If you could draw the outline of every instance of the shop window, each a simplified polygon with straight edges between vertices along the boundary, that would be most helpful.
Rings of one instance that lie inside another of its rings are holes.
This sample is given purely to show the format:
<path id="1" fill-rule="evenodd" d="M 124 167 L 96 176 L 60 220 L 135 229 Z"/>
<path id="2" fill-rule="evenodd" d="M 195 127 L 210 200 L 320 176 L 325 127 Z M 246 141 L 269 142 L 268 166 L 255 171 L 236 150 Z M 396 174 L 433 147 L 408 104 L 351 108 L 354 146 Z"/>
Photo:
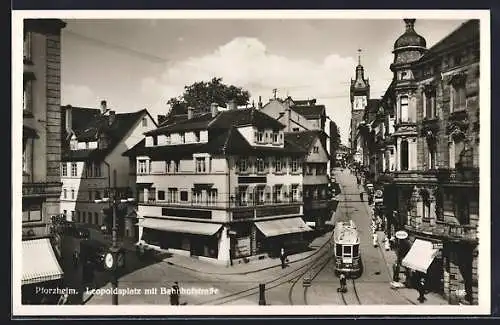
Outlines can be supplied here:
<path id="1" fill-rule="evenodd" d="M 158 194 L 158 200 L 163 200 L 161 201 L 165 200 L 165 191 L 160 191 L 159 189 Z"/>
<path id="2" fill-rule="evenodd" d="M 22 218 L 22 222 L 31 222 L 42 221 L 42 207 L 40 203 L 37 203 L 33 204 L 23 205 Z"/>
<path id="3" fill-rule="evenodd" d="M 400 157 L 400 170 L 405 171 L 409 169 L 409 145 L 407 140 L 403 140 L 401 141 L 401 145 L 400 152 L 401 150 Z"/>

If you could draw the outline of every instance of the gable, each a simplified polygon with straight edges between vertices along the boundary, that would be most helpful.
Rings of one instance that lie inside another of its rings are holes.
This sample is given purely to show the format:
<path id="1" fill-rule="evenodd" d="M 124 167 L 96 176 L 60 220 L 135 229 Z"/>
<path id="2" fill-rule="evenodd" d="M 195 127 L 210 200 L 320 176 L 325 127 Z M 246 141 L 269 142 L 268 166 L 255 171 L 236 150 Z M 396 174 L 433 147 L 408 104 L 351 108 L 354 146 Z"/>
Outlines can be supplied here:
<path id="1" fill-rule="evenodd" d="M 326 163 L 329 161 L 327 152 L 323 146 L 319 138 L 320 137 L 316 137 L 313 143 L 309 149 L 309 150 L 308 154 L 306 158 L 306 162 Z M 318 147 L 318 151 L 317 153 L 313 152 L 315 147 Z"/>

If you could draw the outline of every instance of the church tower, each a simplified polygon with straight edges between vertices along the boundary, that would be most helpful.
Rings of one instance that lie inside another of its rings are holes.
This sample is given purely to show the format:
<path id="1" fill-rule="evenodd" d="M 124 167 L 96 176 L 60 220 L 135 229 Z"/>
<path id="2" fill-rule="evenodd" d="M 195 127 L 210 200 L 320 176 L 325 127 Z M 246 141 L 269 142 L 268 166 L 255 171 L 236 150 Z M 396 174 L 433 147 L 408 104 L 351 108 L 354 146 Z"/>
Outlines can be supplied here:
<path id="1" fill-rule="evenodd" d="M 356 66 L 355 79 L 351 79 L 350 91 L 351 113 L 350 136 L 349 140 L 351 149 L 354 155 L 358 154 L 356 149 L 359 145 L 356 140 L 357 136 L 357 130 L 359 123 L 363 120 L 364 110 L 368 102 L 370 94 L 370 90 L 369 79 L 364 77 L 364 68 L 361 64 L 361 48 L 358 51 L 358 65 Z"/>

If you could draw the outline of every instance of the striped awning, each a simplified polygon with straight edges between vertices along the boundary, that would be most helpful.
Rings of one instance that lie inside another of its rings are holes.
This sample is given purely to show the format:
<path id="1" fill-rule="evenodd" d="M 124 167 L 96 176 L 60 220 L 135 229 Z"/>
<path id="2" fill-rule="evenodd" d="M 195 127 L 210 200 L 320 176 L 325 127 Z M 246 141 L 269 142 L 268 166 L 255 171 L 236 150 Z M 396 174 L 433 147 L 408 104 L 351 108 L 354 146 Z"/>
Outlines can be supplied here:
<path id="1" fill-rule="evenodd" d="M 425 240 L 416 239 L 410 249 L 410 250 L 404 258 L 402 262 L 402 265 L 409 268 L 413 270 L 419 271 L 423 273 L 427 273 L 427 270 L 437 254 L 439 250 L 434 248 L 433 243 Z"/>
<path id="2" fill-rule="evenodd" d="M 22 241 L 22 252 L 23 256 L 22 273 L 22 285 L 31 284 L 61 279 L 64 274 L 61 267 L 58 262 L 49 239 L 47 238 Z"/>
<path id="3" fill-rule="evenodd" d="M 208 223 L 177 220 L 150 218 L 145 217 L 138 225 L 147 228 L 154 229 L 164 231 L 173 232 L 194 234 L 201 235 L 206 235 L 210 236 L 214 235 L 222 228 L 221 224 Z"/>

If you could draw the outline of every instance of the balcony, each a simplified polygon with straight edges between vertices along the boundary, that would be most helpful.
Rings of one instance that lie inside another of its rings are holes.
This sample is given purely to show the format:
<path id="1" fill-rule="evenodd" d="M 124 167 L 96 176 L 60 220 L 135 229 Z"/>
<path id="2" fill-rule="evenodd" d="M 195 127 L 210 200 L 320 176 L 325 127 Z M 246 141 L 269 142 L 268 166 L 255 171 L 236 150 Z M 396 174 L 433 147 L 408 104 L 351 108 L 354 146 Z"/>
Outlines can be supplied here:
<path id="1" fill-rule="evenodd" d="M 439 183 L 464 183 L 479 184 L 479 167 L 467 167 L 458 165 L 455 169 L 441 169 L 437 170 L 437 175 Z"/>
<path id="2" fill-rule="evenodd" d="M 61 189 L 62 183 L 56 182 L 37 182 L 35 183 L 23 183 L 22 190 L 23 198 L 33 198 L 54 197 L 61 197 Z"/>
<path id="3" fill-rule="evenodd" d="M 434 224 L 427 222 L 418 223 L 414 221 L 415 219 L 411 217 L 409 225 L 404 226 L 407 230 L 414 233 L 427 235 L 440 238 L 444 240 L 456 242 L 462 241 L 475 243 L 478 241 L 477 232 L 477 226 L 446 223 L 437 222 Z"/>

